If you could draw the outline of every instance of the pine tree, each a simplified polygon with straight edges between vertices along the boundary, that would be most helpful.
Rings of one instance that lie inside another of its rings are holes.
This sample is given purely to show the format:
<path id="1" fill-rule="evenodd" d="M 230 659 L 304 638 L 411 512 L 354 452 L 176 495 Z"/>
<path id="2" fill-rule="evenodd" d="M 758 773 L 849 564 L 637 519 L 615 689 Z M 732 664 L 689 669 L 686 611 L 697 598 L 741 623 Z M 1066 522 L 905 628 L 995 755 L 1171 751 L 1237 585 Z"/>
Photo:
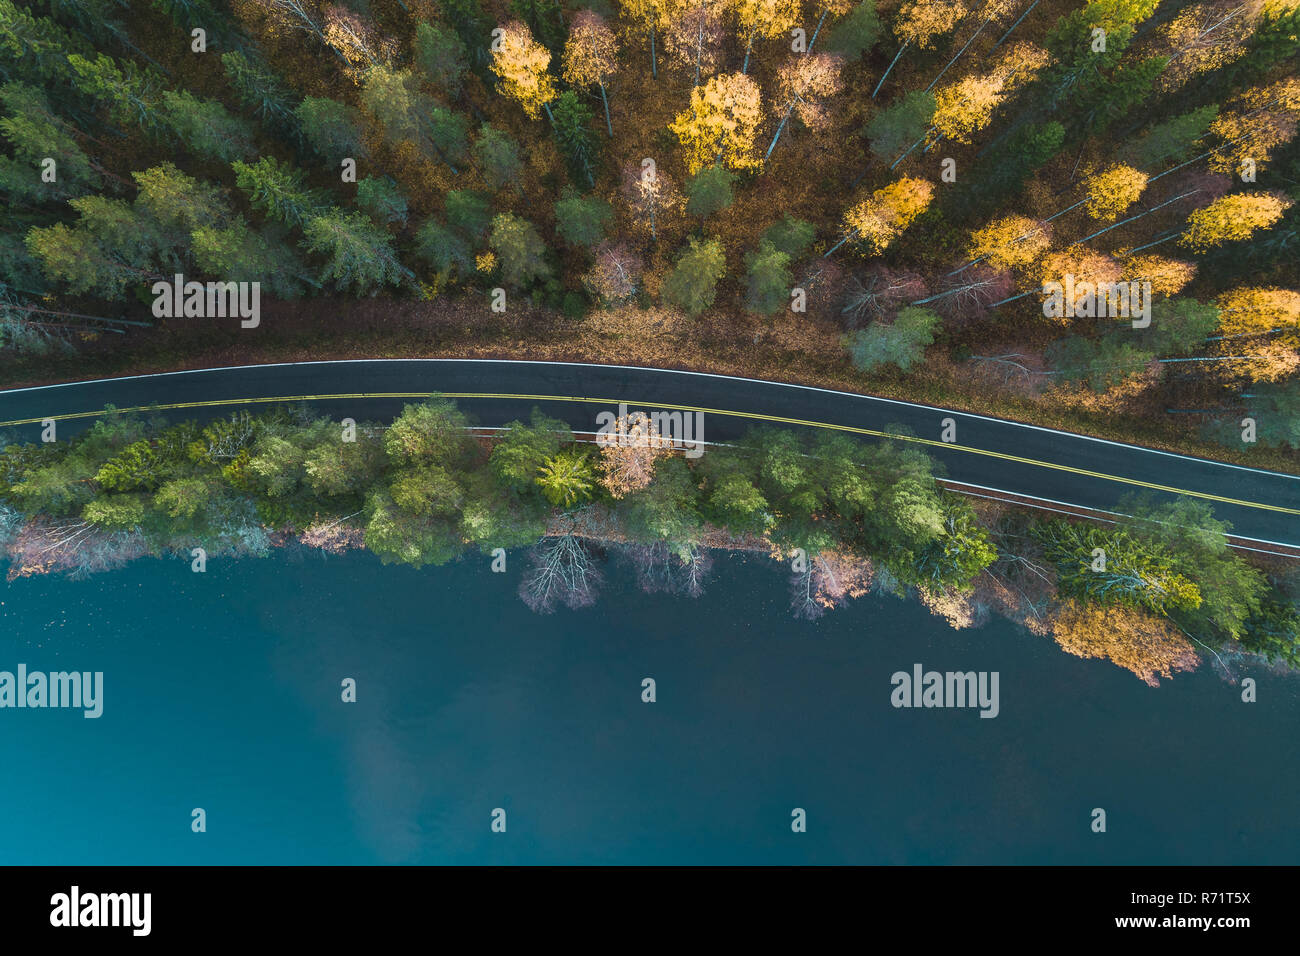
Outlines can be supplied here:
<path id="1" fill-rule="evenodd" d="M 887 365 L 893 365 L 906 373 L 923 355 L 926 347 L 933 343 L 933 330 L 940 320 L 936 314 L 923 308 L 908 307 L 901 310 L 890 325 L 874 322 L 868 328 L 851 333 L 848 340 L 849 353 L 854 366 L 865 372 L 877 371 Z"/>
<path id="2" fill-rule="evenodd" d="M 235 89 L 241 103 L 258 118 L 270 124 L 276 129 L 287 131 L 296 136 L 298 132 L 297 121 L 294 111 L 296 105 L 294 96 L 286 87 L 281 79 L 262 61 L 237 50 L 222 54 L 221 61 L 231 86 Z"/>
<path id="3" fill-rule="evenodd" d="M 778 250 L 786 254 L 793 263 L 801 258 L 807 251 L 815 236 L 815 230 L 811 223 L 792 217 L 787 214 L 762 233 L 762 241 L 769 243 Z"/>
<path id="4" fill-rule="evenodd" d="M 557 234 L 570 245 L 592 247 L 600 243 L 613 217 L 612 207 L 603 199 L 594 195 L 584 197 L 569 189 L 555 205 Z"/>
<path id="5" fill-rule="evenodd" d="M 68 77 L 69 72 L 68 53 L 86 53 L 87 47 L 80 37 L 75 37 L 48 18 L 35 16 L 27 10 L 19 8 L 12 0 L 0 0 L 0 80 L 8 81 L 18 79 L 35 84 L 43 84 Z"/>
<path id="6" fill-rule="evenodd" d="M 554 133 L 562 153 L 565 157 L 573 177 L 588 186 L 595 186 L 596 140 L 591 130 L 591 122 L 594 117 L 594 111 L 579 99 L 572 90 L 563 92 L 556 100 L 553 115 Z"/>
<path id="7" fill-rule="evenodd" d="M 686 212 L 702 220 L 730 206 L 733 201 L 733 184 L 737 176 L 729 170 L 714 165 L 702 170 L 693 177 L 686 187 Z"/>
<path id="8" fill-rule="evenodd" d="M 875 0 L 861 0 L 845 18 L 829 33 L 825 46 L 831 52 L 841 55 L 847 60 L 856 60 L 870 53 L 879 39 L 881 31 L 881 25 L 876 9 Z"/>
<path id="9" fill-rule="evenodd" d="M 421 226 L 416 235 L 415 252 L 417 257 L 433 266 L 436 271 L 444 276 L 456 272 L 463 277 L 471 275 L 475 269 L 475 259 L 470 243 L 451 229 L 431 218 Z"/>
<path id="10" fill-rule="evenodd" d="M 1135 167 L 1150 172 L 1168 161 L 1183 160 L 1191 154 L 1199 141 L 1206 135 L 1218 112 L 1217 105 L 1207 105 L 1153 126 L 1143 132 L 1140 137 L 1125 148 L 1125 156 Z"/>
<path id="11" fill-rule="evenodd" d="M 873 154 L 882 162 L 891 163 L 911 144 L 923 138 L 931 126 L 936 104 L 934 94 L 922 91 L 911 91 L 896 100 L 887 108 L 875 114 L 862 131 L 868 140 Z"/>
<path id="12" fill-rule="evenodd" d="M 0 101 L 4 114 L 0 119 L 0 134 L 9 145 L 12 156 L 0 156 L 0 187 L 13 201 L 32 202 L 61 201 L 97 189 L 102 182 L 99 168 L 82 149 L 73 129 L 52 111 L 46 93 L 15 81 L 0 87 Z M 57 180 L 51 183 L 42 182 L 41 165 L 47 158 L 56 161 Z"/>
<path id="13" fill-rule="evenodd" d="M 333 165 L 340 163 L 344 158 L 363 159 L 369 155 L 362 138 L 360 115 L 354 108 L 336 100 L 326 98 L 306 97 L 295 111 L 295 116 L 307 141 L 320 157 Z"/>
<path id="14" fill-rule="evenodd" d="M 198 271 L 223 281 L 244 282 L 260 282 L 262 289 L 280 299 L 290 299 L 301 295 L 305 284 L 314 284 L 293 250 L 278 236 L 272 233 L 254 231 L 241 215 L 227 225 L 201 225 L 191 233 L 191 251 Z"/>
<path id="15" fill-rule="evenodd" d="M 164 91 L 161 96 L 161 111 L 165 122 L 172 132 L 197 156 L 226 163 L 249 156 L 253 151 L 253 132 L 249 122 L 230 113 L 218 101 L 200 99 L 185 91 Z"/>
<path id="16" fill-rule="evenodd" d="M 522 193 L 520 178 L 523 166 L 518 145 L 504 132 L 484 124 L 473 147 L 473 155 L 488 186 L 496 192 L 510 185 L 518 193 Z"/>
<path id="17" fill-rule="evenodd" d="M 307 221 L 320 214 L 324 208 L 324 200 L 317 192 L 307 187 L 304 173 L 267 155 L 251 165 L 238 160 L 232 164 L 238 187 L 246 194 L 251 205 L 269 217 L 290 227 L 303 227 Z"/>
<path id="18" fill-rule="evenodd" d="M 533 224 L 510 213 L 501 213 L 494 218 L 488 243 L 500 262 L 502 280 L 511 288 L 522 289 L 535 280 L 547 278 L 552 272 L 545 259 L 546 247 Z"/>
<path id="19" fill-rule="evenodd" d="M 384 226 L 394 223 L 400 226 L 405 225 L 408 215 L 408 206 L 406 198 L 392 177 L 381 177 L 367 176 L 358 181 L 356 193 L 356 205 L 378 225 Z"/>
<path id="20" fill-rule="evenodd" d="M 697 316 L 712 305 L 715 299 L 717 282 L 725 273 L 725 256 L 720 242 L 716 239 L 702 240 L 691 238 L 687 249 L 681 253 L 672 272 L 663 283 L 663 293 L 665 300 L 692 316 Z"/>
<path id="21" fill-rule="evenodd" d="M 72 294 L 96 293 L 110 300 L 122 296 L 129 285 L 140 287 L 162 276 L 160 261 L 160 239 L 148 216 L 125 201 L 94 195 L 73 198 L 69 204 L 78 214 L 78 221 L 71 225 L 62 223 L 30 229 L 26 238 L 27 249 L 50 279 L 64 284 Z"/>
<path id="22" fill-rule="evenodd" d="M 790 255 L 767 241 L 761 241 L 757 250 L 747 253 L 744 258 L 747 269 L 745 304 L 748 309 L 761 315 L 771 315 L 789 302 L 791 284 Z"/>
<path id="23" fill-rule="evenodd" d="M 352 291 L 360 295 L 373 293 L 385 285 L 398 285 L 402 280 L 411 278 L 410 271 L 400 264 L 389 235 L 360 213 L 349 213 L 334 209 L 311 218 L 305 225 L 303 246 L 309 252 L 324 259 L 319 274 L 320 282 L 332 281 L 337 291 Z"/>
<path id="24" fill-rule="evenodd" d="M 160 110 L 159 97 L 162 80 L 154 73 L 138 69 L 133 62 L 124 61 L 120 64 L 104 54 L 97 54 L 93 60 L 73 53 L 68 58 L 73 86 L 81 93 L 100 103 L 114 122 L 137 125 L 152 135 L 164 127 L 164 118 Z"/>
<path id="25" fill-rule="evenodd" d="M 445 209 L 447 223 L 476 247 L 480 245 L 492 223 L 491 203 L 486 195 L 470 190 L 451 190 L 446 194 Z"/>
<path id="26" fill-rule="evenodd" d="M 468 57 L 464 41 L 458 35 L 437 24 L 422 22 L 417 25 L 413 51 L 415 63 L 429 80 L 440 88 L 448 95 L 453 97 L 459 94 L 468 65 Z"/>

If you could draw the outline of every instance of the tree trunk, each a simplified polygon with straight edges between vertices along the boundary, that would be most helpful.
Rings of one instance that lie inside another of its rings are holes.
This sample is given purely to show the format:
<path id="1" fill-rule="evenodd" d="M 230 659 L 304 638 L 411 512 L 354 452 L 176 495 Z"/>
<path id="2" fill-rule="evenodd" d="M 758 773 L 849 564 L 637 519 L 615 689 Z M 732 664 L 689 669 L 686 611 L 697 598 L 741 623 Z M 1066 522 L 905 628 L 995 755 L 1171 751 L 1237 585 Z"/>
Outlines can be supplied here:
<path id="1" fill-rule="evenodd" d="M 827 258 L 845 243 L 856 236 L 858 230 L 854 230 L 846 235 L 837 243 L 823 255 L 823 258 Z"/>
<path id="2" fill-rule="evenodd" d="M 1044 220 L 1046 222 L 1050 222 L 1064 214 L 1086 203 L 1090 197 L 1090 195 L 1072 205 L 1061 210 Z"/>
<path id="3" fill-rule="evenodd" d="M 697 35 L 697 49 L 695 63 L 695 73 L 693 86 L 698 86 L 700 78 L 700 69 L 703 40 L 703 25 L 702 22 Z"/>
<path id="4" fill-rule="evenodd" d="M 1032 290 L 1030 291 L 1011 296 L 990 305 L 989 308 L 992 309 L 1010 302 L 1018 300 L 1034 294 L 1037 290 Z"/>
<path id="5" fill-rule="evenodd" d="M 823 9 L 813 36 L 808 45 L 806 52 L 811 53 L 823 23 L 828 13 L 828 9 Z"/>
<path id="6" fill-rule="evenodd" d="M 993 49 L 994 51 L 1004 42 L 1019 25 L 1023 20 L 1038 4 L 1041 0 L 1035 0 L 1028 8 L 1016 21 L 996 43 Z"/>
<path id="7" fill-rule="evenodd" d="M 610 138 L 613 139 L 612 126 L 610 118 L 609 110 L 605 86 L 601 82 L 600 87 L 605 116 L 607 124 L 607 131 Z"/>
<path id="8" fill-rule="evenodd" d="M 779 125 L 774 137 L 765 154 L 764 160 L 766 161 L 770 156 L 792 112 L 794 104 L 792 101 Z"/>
<path id="9" fill-rule="evenodd" d="M 908 46 L 911 41 L 905 41 L 892 62 L 880 79 L 871 96 L 873 100 L 881 87 L 896 63 Z"/>
<path id="10" fill-rule="evenodd" d="M 952 65 L 958 59 L 991 21 L 991 18 L 985 20 L 977 29 L 971 37 L 966 43 L 949 61 L 926 89 L 927 94 L 932 89 Z"/>
<path id="11" fill-rule="evenodd" d="M 1123 225 L 1137 220 L 1179 200 L 1199 192 L 1199 189 L 1195 189 L 1167 200 L 1138 215 L 1130 217 L 1091 234 L 1070 244 L 1067 248 L 1086 242 Z"/>
<path id="12" fill-rule="evenodd" d="M 927 135 L 935 129 L 932 127 L 916 141 L 901 155 L 889 166 L 891 171 L 919 145 L 922 143 Z"/>

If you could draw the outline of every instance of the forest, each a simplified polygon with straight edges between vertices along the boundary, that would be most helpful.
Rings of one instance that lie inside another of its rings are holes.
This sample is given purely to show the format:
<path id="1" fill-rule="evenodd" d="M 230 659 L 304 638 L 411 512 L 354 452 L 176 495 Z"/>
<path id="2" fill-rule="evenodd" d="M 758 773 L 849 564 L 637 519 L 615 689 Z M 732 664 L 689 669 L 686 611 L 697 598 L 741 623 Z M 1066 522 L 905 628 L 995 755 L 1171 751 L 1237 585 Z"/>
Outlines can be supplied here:
<path id="1" fill-rule="evenodd" d="M 300 406 L 179 423 L 109 409 L 90 429 L 69 440 L 8 445 L 0 454 L 0 546 L 14 578 L 51 572 L 83 576 L 147 556 L 181 556 L 202 572 L 210 561 L 267 554 L 275 547 L 301 547 L 331 554 L 364 548 L 388 564 L 437 565 L 465 556 L 517 577 L 520 597 L 538 613 L 593 604 L 610 565 L 621 567 L 646 591 L 696 597 L 706 589 L 714 555 L 722 549 L 769 556 L 790 574 L 791 612 L 809 620 L 870 591 L 916 597 L 958 629 L 1003 616 L 1081 656 L 1108 659 L 1153 685 L 1212 657 L 1232 676 L 1232 658 L 1250 657 L 1300 667 L 1300 578 L 1293 561 L 1255 565 L 1230 547 L 1206 502 L 1126 501 L 1123 521 L 1105 525 L 974 500 L 946 491 L 935 481 L 935 464 L 897 428 L 886 441 L 867 442 L 836 431 L 818 437 L 767 426 L 692 460 L 640 412 L 627 413 L 604 440 L 579 442 L 567 426 L 538 412 L 500 429 L 478 429 L 453 403 L 437 398 L 409 406 L 389 425 L 323 418 Z"/>
<path id="2" fill-rule="evenodd" d="M 135 0 L 0 0 L 0 188 L 7 210 L 0 238 L 0 381 L 35 382 L 76 372 L 185 367 L 210 356 L 519 355 L 689 367 L 842 387 L 958 407 L 1294 472 L 1300 443 L 1300 282 L 1296 281 L 1300 17 L 1297 0 L 624 0 Z M 153 316 L 150 288 L 179 274 L 196 281 L 260 282 L 263 320 L 255 330 L 229 320 Z M 1044 307 L 1046 285 L 1081 288 L 1124 282 L 1148 290 L 1149 323 L 1096 314 L 1085 296 L 1062 311 Z"/>

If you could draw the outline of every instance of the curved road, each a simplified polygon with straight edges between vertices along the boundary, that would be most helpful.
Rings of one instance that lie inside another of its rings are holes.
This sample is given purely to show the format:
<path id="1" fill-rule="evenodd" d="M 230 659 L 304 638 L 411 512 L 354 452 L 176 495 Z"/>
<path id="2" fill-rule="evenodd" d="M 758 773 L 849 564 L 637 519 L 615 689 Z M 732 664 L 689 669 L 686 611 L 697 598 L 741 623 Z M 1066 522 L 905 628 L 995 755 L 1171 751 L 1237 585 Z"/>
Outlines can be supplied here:
<path id="1" fill-rule="evenodd" d="M 580 431 L 594 431 L 598 413 L 626 402 L 630 409 L 703 412 L 705 442 L 726 442 L 762 421 L 801 428 L 827 428 L 876 437 L 900 425 L 943 466 L 949 479 L 990 495 L 1009 494 L 1108 512 L 1126 492 L 1149 490 L 1159 497 L 1183 495 L 1210 501 L 1218 517 L 1231 522 L 1235 538 L 1300 548 L 1300 477 L 1221 463 L 955 411 L 844 392 L 707 374 L 617 366 L 518 361 L 429 359 L 336 361 L 234 367 L 147 375 L 0 391 L 0 441 L 36 441 L 44 418 L 58 421 L 61 436 L 85 427 L 110 403 L 121 409 L 156 407 L 175 417 L 208 418 L 272 403 L 304 401 L 337 418 L 389 419 L 406 403 L 437 392 L 454 399 L 483 426 L 498 426 L 527 415 L 535 405 Z M 942 442 L 945 420 L 952 419 L 955 441 Z"/>

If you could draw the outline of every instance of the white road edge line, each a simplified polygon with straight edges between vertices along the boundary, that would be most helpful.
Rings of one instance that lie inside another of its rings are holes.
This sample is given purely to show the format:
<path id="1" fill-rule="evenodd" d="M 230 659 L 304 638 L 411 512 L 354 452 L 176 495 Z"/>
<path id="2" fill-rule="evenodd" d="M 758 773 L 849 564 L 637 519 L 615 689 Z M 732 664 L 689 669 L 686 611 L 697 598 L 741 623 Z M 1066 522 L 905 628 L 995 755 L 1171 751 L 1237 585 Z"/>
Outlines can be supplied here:
<path id="1" fill-rule="evenodd" d="M 257 364 L 171 371 L 0 390 L 0 396 L 22 392 L 150 378 L 263 368 L 326 365 L 385 363 L 465 363 L 510 364 L 590 368 L 613 370 L 621 369 L 713 378 L 824 393 L 856 399 L 922 409 L 1015 427 L 1023 428 L 1226 468 L 1300 481 L 1300 476 L 1187 455 L 1019 422 L 925 404 L 804 385 L 720 374 L 648 367 L 589 363 L 530 360 L 431 358 L 404 359 L 400 358 L 325 360 Z"/>

